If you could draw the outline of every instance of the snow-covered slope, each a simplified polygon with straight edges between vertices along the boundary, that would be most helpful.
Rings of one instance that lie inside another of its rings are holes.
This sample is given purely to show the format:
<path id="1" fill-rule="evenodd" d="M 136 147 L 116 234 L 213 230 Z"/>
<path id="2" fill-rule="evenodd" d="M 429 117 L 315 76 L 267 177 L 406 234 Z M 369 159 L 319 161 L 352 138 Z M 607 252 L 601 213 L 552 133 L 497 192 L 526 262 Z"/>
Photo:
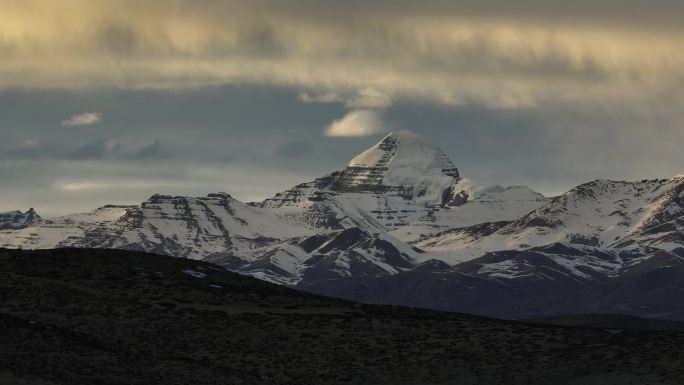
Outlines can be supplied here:
<path id="1" fill-rule="evenodd" d="M 332 189 L 343 192 L 352 192 L 363 191 L 378 192 L 392 190 L 400 191 L 403 196 L 416 204 L 426 205 L 443 203 L 442 192 L 460 178 L 458 170 L 447 156 L 435 145 L 425 138 L 409 131 L 398 131 L 388 135 L 377 144 L 352 159 L 333 184 Z"/>
<path id="2" fill-rule="evenodd" d="M 25 228 L 17 230 L 0 230 L 0 247 L 31 249 L 42 249 L 68 246 L 85 238 L 87 234 L 94 234 L 99 230 L 106 233 L 117 226 L 117 221 L 126 213 L 129 206 L 108 205 L 84 214 L 73 214 L 61 217 L 43 220 Z"/>
<path id="3" fill-rule="evenodd" d="M 684 175 L 680 174 L 670 179 L 645 180 L 634 182 L 597 180 L 576 187 L 516 220 L 471 228 L 467 227 L 452 229 L 433 236 L 421 239 L 414 244 L 435 254 L 441 259 L 451 264 L 479 257 L 488 252 L 500 250 L 520 250 L 560 242 L 608 248 L 642 248 L 646 246 L 670 250 L 683 244 L 682 231 L 684 220 Z"/>
<path id="4" fill-rule="evenodd" d="M 29 210 L 24 213 L 18 210 L 14 211 L 0 213 L 0 230 L 9 229 L 20 229 L 25 228 L 39 222 L 41 218 L 32 207 Z"/>
<path id="5" fill-rule="evenodd" d="M 76 214 L 45 221 L 18 231 L 0 231 L 0 246 L 18 248 L 89 247 L 114 248 L 142 250 L 196 259 L 217 255 L 238 255 L 251 248 L 293 237 L 312 235 L 313 231 L 302 226 L 283 223 L 270 212 L 244 204 L 225 194 L 220 193 L 196 198 L 155 195 L 138 206 L 106 206 L 85 214 Z"/>
<path id="6" fill-rule="evenodd" d="M 462 205 L 445 209 L 434 210 L 407 225 L 393 230 L 390 234 L 407 242 L 415 242 L 421 239 L 426 239 L 454 228 L 462 228 L 490 222 L 515 220 L 534 210 L 549 201 L 549 199 L 525 186 L 514 186 L 505 188 L 498 186 L 480 187 L 467 185 L 470 181 L 462 179 L 460 183 L 472 198 L 468 200 Z M 471 190 L 464 187 L 471 187 Z"/>
<path id="7" fill-rule="evenodd" d="M 322 279 L 344 279 L 349 277 L 390 275 L 410 269 L 421 259 L 422 251 L 385 234 L 371 234 L 361 229 L 355 227 L 347 229 L 287 240 L 251 250 L 240 258 L 217 256 L 206 259 L 210 261 L 258 278 L 283 284 L 296 285 L 302 282 L 310 282 Z"/>

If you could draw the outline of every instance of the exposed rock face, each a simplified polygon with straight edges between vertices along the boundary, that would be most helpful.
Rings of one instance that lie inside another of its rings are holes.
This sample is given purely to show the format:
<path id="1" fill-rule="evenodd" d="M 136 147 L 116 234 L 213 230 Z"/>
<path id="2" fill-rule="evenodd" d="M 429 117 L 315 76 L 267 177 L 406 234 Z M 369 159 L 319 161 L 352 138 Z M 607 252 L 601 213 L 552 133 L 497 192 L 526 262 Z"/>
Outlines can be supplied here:
<path id="1" fill-rule="evenodd" d="M 23 214 L 20 210 L 0 213 L 0 230 L 13 229 L 22 229 L 32 225 L 40 221 L 42 219 L 33 208 L 31 208 Z"/>
<path id="2" fill-rule="evenodd" d="M 456 192 L 454 186 L 452 186 L 442 191 L 441 207 L 450 207 L 461 206 L 465 204 L 468 200 L 468 193 L 463 190 Z"/>
<path id="3" fill-rule="evenodd" d="M 207 260 L 256 277 L 284 284 L 295 285 L 301 282 L 312 282 L 320 280 L 335 280 L 362 276 L 371 277 L 391 275 L 411 269 L 421 257 L 422 251 L 384 234 L 371 234 L 361 229 L 354 227 L 348 229 L 313 235 L 308 237 L 298 238 L 264 246 L 252 252 L 253 258 L 248 261 L 231 256 L 227 257 L 216 256 Z"/>

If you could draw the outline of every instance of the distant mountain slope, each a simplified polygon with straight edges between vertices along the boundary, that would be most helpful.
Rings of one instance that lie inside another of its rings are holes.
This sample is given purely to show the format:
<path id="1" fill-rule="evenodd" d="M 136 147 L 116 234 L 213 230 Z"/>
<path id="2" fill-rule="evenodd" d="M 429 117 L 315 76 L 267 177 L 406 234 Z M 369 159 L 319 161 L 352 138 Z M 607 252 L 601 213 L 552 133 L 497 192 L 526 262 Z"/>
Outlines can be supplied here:
<path id="1" fill-rule="evenodd" d="M 199 259 L 217 255 L 235 255 L 256 246 L 297 236 L 312 235 L 313 231 L 302 226 L 282 223 L 270 212 L 244 204 L 223 193 L 218 193 L 196 198 L 175 196 L 155 195 L 138 206 L 122 206 L 108 205 L 86 214 L 76 214 L 44 221 L 21 230 L 0 232 L 0 246 L 28 248 L 75 247 L 93 247 L 141 250 L 195 259 Z"/>
<path id="2" fill-rule="evenodd" d="M 536 248 L 493 252 L 476 259 L 452 266 L 437 260 L 426 261 L 410 270 L 391 275 L 329 280 L 303 281 L 298 286 L 307 291 L 365 302 L 395 304 L 469 313 L 500 318 L 521 319 L 547 317 L 572 313 L 597 313 L 620 314 L 684 321 L 684 304 L 681 299 L 684 291 L 684 248 L 676 249 L 670 252 L 660 251 L 650 254 L 601 249 L 582 245 L 554 244 Z"/>
<path id="3" fill-rule="evenodd" d="M 269 281 L 283 284 L 296 285 L 301 282 L 307 282 L 324 277 L 328 279 L 341 279 L 359 276 L 371 277 L 394 274 L 411 269 L 422 257 L 422 251 L 397 240 L 385 234 L 372 234 L 355 227 L 301 238 L 296 238 L 255 249 L 250 253 L 256 257 L 249 261 L 233 257 L 224 257 L 218 256 L 204 259 L 236 271 Z"/>
<path id="4" fill-rule="evenodd" d="M 40 221 L 41 217 L 36 213 L 36 211 L 32 208 L 24 213 L 20 211 L 16 211 L 4 212 L 0 213 L 0 230 L 4 230 L 8 229 L 13 230 L 25 228 L 30 226 Z"/>
<path id="5" fill-rule="evenodd" d="M 657 248 L 667 251 L 684 245 L 683 227 L 684 221 L 684 173 L 669 179 L 646 180 L 633 182 L 598 180 L 578 186 L 538 207 L 520 218 L 501 225 L 492 232 L 480 233 L 467 228 L 453 229 L 417 241 L 415 245 L 429 251 L 444 254 L 447 262 L 450 254 L 460 261 L 481 256 L 486 252 L 511 249 L 523 249 L 561 242 L 607 248 L 636 249 Z"/>
<path id="6" fill-rule="evenodd" d="M 28 251 L 0 250 L 0 327 L 3 331 L 0 346 L 0 382 L 19 385 L 222 384 L 436 384 L 457 382 L 461 384 L 517 384 L 534 385 L 598 383 L 605 384 L 680 384 L 684 379 L 684 333 L 577 328 L 510 322 L 464 315 L 387 306 L 364 305 L 316 296 L 231 273 L 203 262 L 126 251 L 73 249 Z"/>

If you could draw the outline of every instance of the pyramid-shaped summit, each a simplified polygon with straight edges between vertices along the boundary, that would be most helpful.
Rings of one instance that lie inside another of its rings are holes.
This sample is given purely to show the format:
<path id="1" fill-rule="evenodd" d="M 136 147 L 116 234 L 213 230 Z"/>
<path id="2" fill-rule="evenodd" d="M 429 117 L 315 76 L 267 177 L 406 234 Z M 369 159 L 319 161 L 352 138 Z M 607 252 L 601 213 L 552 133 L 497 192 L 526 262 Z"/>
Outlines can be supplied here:
<path id="1" fill-rule="evenodd" d="M 258 204 L 260 208 L 278 209 L 287 208 L 284 214 L 291 218 L 299 216 L 299 222 L 334 228 L 346 228 L 354 226 L 380 232 L 407 224 L 438 208 L 461 206 L 467 202 L 471 182 L 460 178 L 458 170 L 442 150 L 429 140 L 410 131 L 391 132 L 376 144 L 350 160 L 343 170 L 330 173 L 311 182 L 299 184 Z"/>
<path id="2" fill-rule="evenodd" d="M 449 158 L 436 145 L 426 138 L 410 131 L 397 131 L 389 134 L 375 145 L 358 155 L 348 162 L 347 167 L 341 172 L 332 189 L 343 192 L 377 192 L 400 189 L 409 194 L 425 194 L 429 192 L 440 192 L 460 178 L 458 170 Z"/>

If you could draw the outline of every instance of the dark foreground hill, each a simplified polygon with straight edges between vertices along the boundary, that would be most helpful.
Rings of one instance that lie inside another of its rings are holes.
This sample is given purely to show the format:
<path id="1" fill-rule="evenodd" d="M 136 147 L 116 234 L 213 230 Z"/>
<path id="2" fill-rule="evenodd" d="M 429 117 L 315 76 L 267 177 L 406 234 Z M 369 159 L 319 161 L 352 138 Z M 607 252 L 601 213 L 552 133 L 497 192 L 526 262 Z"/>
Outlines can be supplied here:
<path id="1" fill-rule="evenodd" d="M 579 327 L 604 328 L 635 329 L 641 330 L 664 331 L 673 331 L 684 332 L 684 322 L 673 321 L 614 314 L 581 314 L 577 315 L 569 315 L 554 317 L 531 319 L 527 321 L 546 324 Z"/>
<path id="2" fill-rule="evenodd" d="M 0 384 L 71 385 L 116 384 L 486 384 L 684 384 L 684 334 L 675 332 L 555 326 L 497 320 L 472 316 L 389 306 L 364 305 L 307 294 L 231 273 L 203 262 L 125 251 L 70 249 L 27 251 L 0 250 Z"/>

